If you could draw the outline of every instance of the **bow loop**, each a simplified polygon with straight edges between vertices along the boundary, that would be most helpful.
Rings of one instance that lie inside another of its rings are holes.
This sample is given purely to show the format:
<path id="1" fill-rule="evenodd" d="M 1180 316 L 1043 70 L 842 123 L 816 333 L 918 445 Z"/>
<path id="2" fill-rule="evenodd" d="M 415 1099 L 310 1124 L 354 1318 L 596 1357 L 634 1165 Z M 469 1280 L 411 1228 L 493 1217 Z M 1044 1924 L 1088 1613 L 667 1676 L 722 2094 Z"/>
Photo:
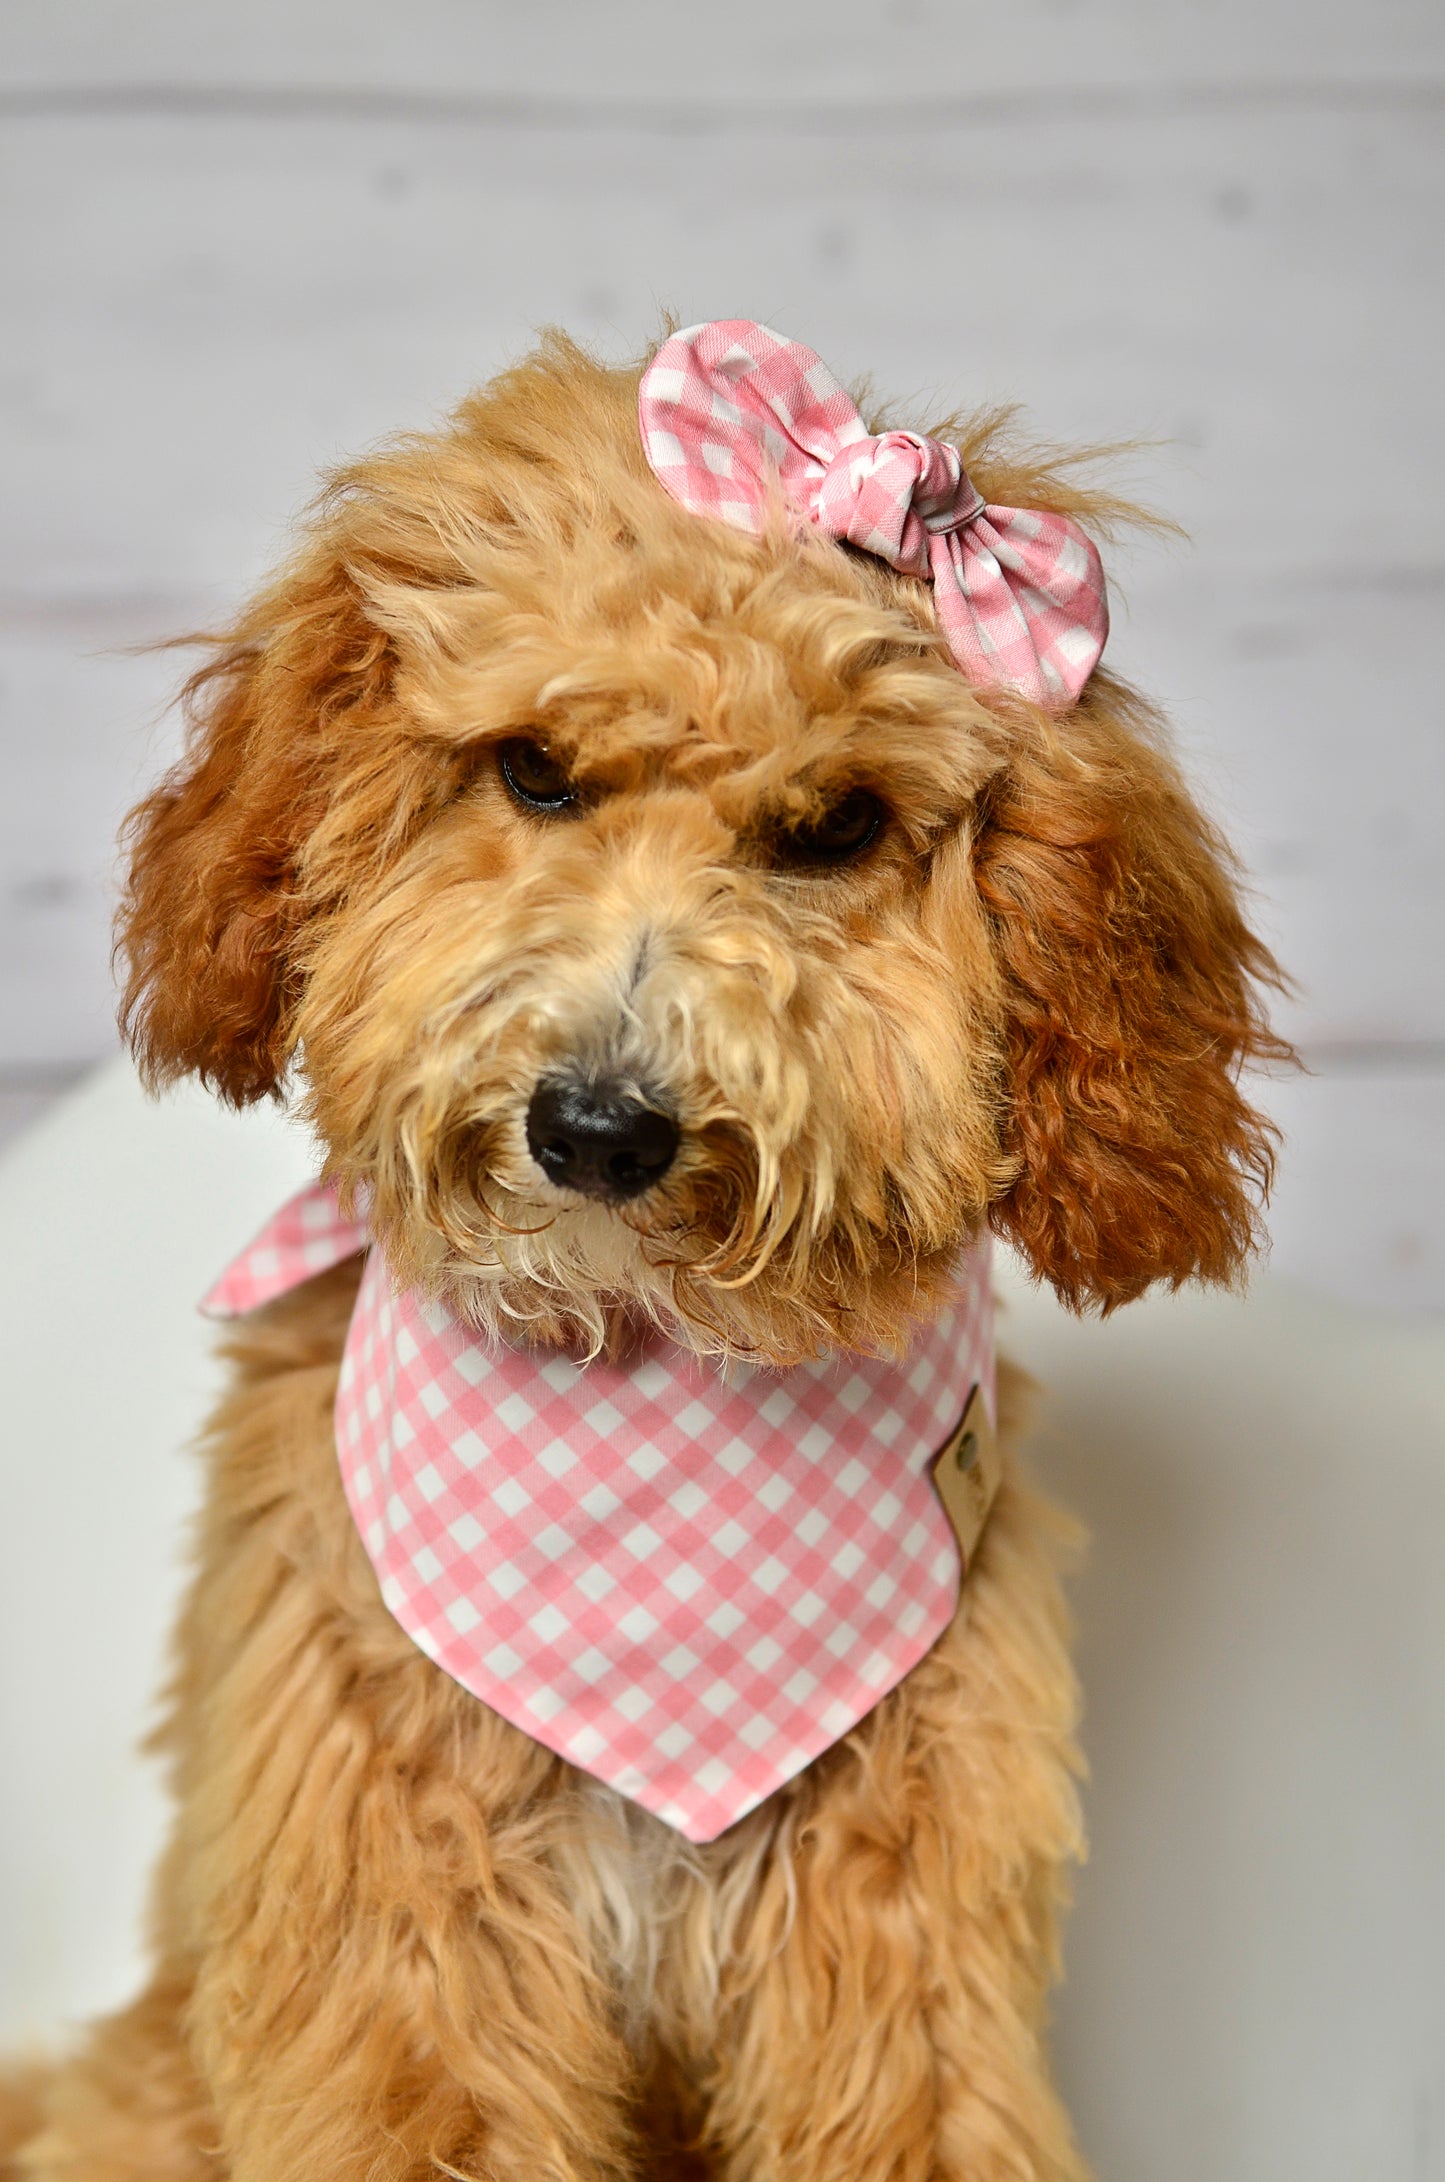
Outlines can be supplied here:
<path id="1" fill-rule="evenodd" d="M 666 341 L 641 378 L 639 411 L 644 450 L 663 487 L 687 510 L 760 533 L 775 484 L 797 516 L 827 535 L 874 554 L 902 573 L 931 579 L 941 632 L 965 677 L 982 686 L 1008 685 L 1042 706 L 1056 708 L 1075 701 L 1100 657 L 1109 625 L 1104 579 L 1097 551 L 1078 525 L 1058 513 L 986 505 L 968 478 L 955 448 L 901 429 L 870 437 L 852 399 L 813 351 L 749 321 L 716 321 L 689 328 Z"/>

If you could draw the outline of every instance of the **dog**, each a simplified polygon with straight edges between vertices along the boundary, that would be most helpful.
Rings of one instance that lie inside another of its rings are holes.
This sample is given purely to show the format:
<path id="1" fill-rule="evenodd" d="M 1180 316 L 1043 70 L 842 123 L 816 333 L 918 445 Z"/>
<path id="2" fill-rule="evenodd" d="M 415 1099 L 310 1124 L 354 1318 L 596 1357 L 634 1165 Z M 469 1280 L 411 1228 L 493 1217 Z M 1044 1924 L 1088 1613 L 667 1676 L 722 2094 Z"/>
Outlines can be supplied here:
<path id="1" fill-rule="evenodd" d="M 850 492 L 873 456 L 946 469 L 908 556 L 791 511 L 771 472 L 744 511 L 691 503 L 660 451 L 706 328 L 671 337 L 643 368 L 609 368 L 559 334 L 463 404 L 448 428 L 373 453 L 332 481 L 292 562 L 218 639 L 186 689 L 186 753 L 129 820 L 123 1023 L 151 1084 L 193 1075 L 236 1107 L 295 1089 L 324 1149 L 334 1221 L 364 1230 L 385 1287 L 540 1370 L 621 1372 L 655 1340 L 719 1378 L 818 1371 L 818 1358 L 906 1358 L 990 1230 L 1073 1309 L 1109 1311 L 1158 1282 L 1236 1281 L 1254 1245 L 1273 1147 L 1238 1074 L 1281 1051 L 1262 1010 L 1277 969 L 1245 921 L 1229 852 L 1182 782 L 1150 707 L 1090 655 L 1074 686 L 992 675 L 947 619 L 949 492 L 976 509 L 1042 511 L 1088 540 L 1126 513 L 1066 462 L 1014 451 L 998 414 L 912 436 L 843 423 Z M 1045 2009 L 1080 1823 L 1063 1567 L 1072 1533 L 1018 1473 L 1022 1378 L 1001 1365 L 996 1406 L 1003 1476 L 941 1632 L 884 1695 L 730 1824 L 693 1835 L 520 1727 L 437 1663 L 391 1609 L 338 1473 L 336 1401 L 363 1266 L 357 1242 L 234 1325 L 232 1381 L 203 1445 L 208 1484 L 163 1730 L 176 1820 L 154 1893 L 152 1982 L 41 2081 L 12 2084 L 1 2143 L 30 2182 L 407 2182 L 434 2174 L 528 2182 L 713 2175 L 731 2182 L 1063 2182 L 1084 2172 L 1048 2068 Z M 760 330 L 730 323 L 712 367 Z"/>

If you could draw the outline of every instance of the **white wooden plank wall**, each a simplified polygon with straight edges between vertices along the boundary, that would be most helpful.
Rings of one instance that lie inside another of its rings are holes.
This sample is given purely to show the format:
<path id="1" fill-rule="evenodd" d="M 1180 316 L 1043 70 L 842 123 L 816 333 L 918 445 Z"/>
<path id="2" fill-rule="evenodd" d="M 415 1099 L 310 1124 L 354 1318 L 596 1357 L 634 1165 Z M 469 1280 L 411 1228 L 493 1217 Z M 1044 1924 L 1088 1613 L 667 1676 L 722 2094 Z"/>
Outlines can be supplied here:
<path id="1" fill-rule="evenodd" d="M 391 429 L 424 424 L 552 320 L 622 356 L 651 334 L 660 310 L 771 319 L 912 404 L 1019 398 L 1050 437 L 1156 439 L 1130 463 L 1130 483 L 1190 528 L 1194 544 L 1132 554 L 1113 657 L 1169 700 L 1187 756 L 1245 853 L 1267 927 L 1301 987 L 1286 1015 L 1316 1073 L 1268 1092 L 1291 1137 L 1275 1212 L 1276 1264 L 1356 1299 L 1445 1308 L 1445 871 L 1442 866 L 1440 366 L 1445 21 L 1434 1 L 1016 0 L 1007 10 L 969 0 L 618 1 L 302 0 L 235 6 L 8 0 L 0 20 L 0 267 L 7 329 L 0 364 L 0 1127 L 18 1124 L 113 1042 L 106 946 L 114 829 L 127 798 L 173 747 L 161 708 L 176 667 L 123 648 L 219 616 L 265 568 L 321 465 Z"/>

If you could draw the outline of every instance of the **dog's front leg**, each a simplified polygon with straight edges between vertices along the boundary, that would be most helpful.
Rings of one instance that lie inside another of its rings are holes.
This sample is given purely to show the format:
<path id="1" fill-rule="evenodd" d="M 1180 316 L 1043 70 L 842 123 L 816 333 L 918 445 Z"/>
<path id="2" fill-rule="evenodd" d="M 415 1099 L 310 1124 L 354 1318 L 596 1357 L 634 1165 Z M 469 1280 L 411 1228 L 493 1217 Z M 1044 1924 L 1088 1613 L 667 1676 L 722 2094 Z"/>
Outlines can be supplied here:
<path id="1" fill-rule="evenodd" d="M 724 1987 L 710 2129 L 729 2182 L 1080 2182 L 1083 2171 L 1049 2077 L 1043 2033 L 1063 1867 L 1079 1848 L 1071 1774 L 1074 1692 L 1054 1564 L 1058 1519 L 1005 1484 L 961 1615 L 934 1653 L 802 1784 L 783 1838 L 793 1843 L 769 1868 Z"/>
<path id="2" fill-rule="evenodd" d="M 351 1300 L 338 1274 L 237 1339 L 243 1378 L 211 1435 L 212 1470 L 199 1567 L 182 1626 L 169 1732 L 180 1809 L 158 1901 L 162 1949 L 191 1974 L 184 2027 L 232 2182 L 429 2182 L 440 2170 L 500 2182 L 616 2182 L 629 2173 L 633 2069 L 548 1852 L 567 1815 L 567 1769 L 463 1691 L 413 1645 L 387 1613 L 343 1499 L 330 1427 L 338 1331 Z"/>
<path id="3" fill-rule="evenodd" d="M 232 2182 L 410 2182 L 448 2170 L 497 2182 L 614 2182 L 630 2172 L 627 2113 L 631 2065 L 610 2026 L 606 1996 L 588 1966 L 565 1901 L 545 1862 L 546 1804 L 520 1776 L 534 1769 L 531 1751 L 510 1752 L 513 1733 L 469 1701 L 424 1692 L 434 1732 L 407 1735 L 400 1710 L 379 1722 L 377 1690 L 345 1692 L 320 1630 L 311 1630 L 285 1663 L 273 1658 L 271 1689 L 236 1686 L 225 1694 L 249 1715 L 236 1721 L 225 1812 L 214 1784 L 190 1824 L 212 1816 L 190 1877 L 192 1930 L 203 1933 L 189 2013 L 190 2039 L 218 2116 Z M 299 1601 L 278 1611 L 295 1622 Z"/>

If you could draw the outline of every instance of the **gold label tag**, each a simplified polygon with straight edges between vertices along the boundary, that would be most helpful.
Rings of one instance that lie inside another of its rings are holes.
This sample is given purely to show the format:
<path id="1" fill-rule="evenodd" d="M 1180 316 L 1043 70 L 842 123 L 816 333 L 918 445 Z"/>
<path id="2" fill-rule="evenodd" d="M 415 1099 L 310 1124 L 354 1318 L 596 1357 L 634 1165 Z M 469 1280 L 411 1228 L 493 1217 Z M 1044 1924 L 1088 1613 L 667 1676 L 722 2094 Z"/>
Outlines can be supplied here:
<path id="1" fill-rule="evenodd" d="M 982 1388 L 975 1383 L 958 1423 L 934 1459 L 933 1474 L 936 1486 L 957 1537 L 965 1573 L 970 1566 L 1000 1483 L 1001 1467 L 995 1431 L 989 1419 Z"/>

